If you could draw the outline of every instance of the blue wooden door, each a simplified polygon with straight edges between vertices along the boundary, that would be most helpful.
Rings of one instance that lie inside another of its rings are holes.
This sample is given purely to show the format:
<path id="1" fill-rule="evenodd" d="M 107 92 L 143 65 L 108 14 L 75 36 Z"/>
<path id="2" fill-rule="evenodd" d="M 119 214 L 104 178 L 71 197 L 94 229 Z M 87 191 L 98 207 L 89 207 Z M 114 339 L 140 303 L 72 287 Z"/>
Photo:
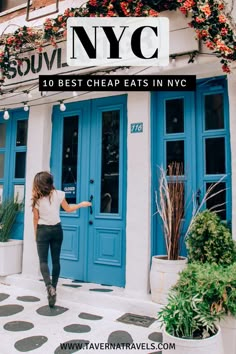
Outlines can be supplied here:
<path id="1" fill-rule="evenodd" d="M 222 180 L 213 190 L 216 195 L 209 198 L 202 208 L 207 208 L 217 212 L 222 219 L 230 222 L 231 218 L 231 170 L 230 147 L 227 90 L 227 82 L 223 77 L 198 81 L 196 92 L 163 92 L 153 93 L 152 100 L 152 192 L 158 189 L 158 166 L 162 166 L 167 170 L 169 164 L 176 161 L 183 164 L 183 176 L 178 179 L 180 183 L 184 183 L 185 205 L 182 234 L 184 234 L 192 214 L 193 198 L 195 203 L 200 203 L 210 185 Z M 165 243 L 160 219 L 155 215 L 152 220 L 152 254 L 165 254 Z M 181 254 L 186 255 L 185 243 L 182 237 Z M 153 198 L 153 216 L 156 210 L 154 197 Z"/>
<path id="2" fill-rule="evenodd" d="M 59 107 L 55 107 L 53 114 L 53 130 L 51 167 L 55 178 L 56 187 L 66 191 L 66 198 L 70 204 L 77 203 L 84 200 L 92 200 L 92 207 L 79 210 L 71 214 L 61 211 L 61 217 L 64 233 L 64 237 L 61 256 L 61 276 L 86 281 L 121 286 L 125 286 L 125 221 L 126 179 L 125 159 L 126 149 L 126 96 L 118 96 L 109 98 L 86 101 L 68 104 L 65 112 L 60 112 Z"/>

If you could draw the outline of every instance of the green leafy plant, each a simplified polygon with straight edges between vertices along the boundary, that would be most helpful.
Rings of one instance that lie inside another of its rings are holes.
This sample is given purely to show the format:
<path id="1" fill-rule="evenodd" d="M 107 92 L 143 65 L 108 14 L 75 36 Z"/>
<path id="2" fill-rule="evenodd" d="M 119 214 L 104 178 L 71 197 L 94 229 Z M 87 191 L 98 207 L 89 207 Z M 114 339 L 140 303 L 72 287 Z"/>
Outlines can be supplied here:
<path id="1" fill-rule="evenodd" d="M 224 265 L 228 265 L 236 261 L 236 250 L 234 241 L 233 241 L 230 229 L 224 224 L 222 223 L 220 219 L 215 212 L 210 212 L 209 210 L 205 210 L 197 215 L 192 224 L 186 239 L 186 243 L 188 251 L 188 256 L 189 262 L 195 262 L 199 261 L 204 263 L 206 262 L 220 264 Z"/>
<path id="2" fill-rule="evenodd" d="M 0 204 L 0 242 L 6 242 L 8 241 L 10 237 L 10 233 L 16 217 L 19 206 L 13 199 L 9 199 Z"/>
<path id="3" fill-rule="evenodd" d="M 193 296 L 197 293 L 209 307 L 211 311 L 214 310 L 219 313 L 224 314 L 231 314 L 236 317 L 236 263 L 230 265 L 225 267 L 225 266 L 207 263 L 191 263 L 181 272 L 178 283 L 172 288 L 179 293 L 190 294 Z"/>
<path id="4" fill-rule="evenodd" d="M 196 293 L 193 297 L 190 291 L 188 294 L 187 292 L 179 293 L 175 291 L 171 291 L 167 305 L 159 312 L 158 318 L 162 323 L 165 327 L 166 331 L 171 335 L 177 337 L 189 339 L 199 339 L 206 338 L 213 335 L 217 330 L 215 323 L 221 316 L 220 312 L 213 311 L 211 312 L 207 303 L 202 300 L 200 294 Z"/>
<path id="5" fill-rule="evenodd" d="M 172 335 L 177 337 L 194 339 L 201 338 L 205 338 L 213 335 L 216 331 L 215 323 L 227 314 L 231 314 L 236 317 L 236 263 L 226 267 L 207 263 L 203 264 L 199 263 L 192 263 L 187 266 L 180 274 L 179 280 L 170 292 L 168 303 L 158 314 L 158 318 L 165 327 L 167 332 Z"/>

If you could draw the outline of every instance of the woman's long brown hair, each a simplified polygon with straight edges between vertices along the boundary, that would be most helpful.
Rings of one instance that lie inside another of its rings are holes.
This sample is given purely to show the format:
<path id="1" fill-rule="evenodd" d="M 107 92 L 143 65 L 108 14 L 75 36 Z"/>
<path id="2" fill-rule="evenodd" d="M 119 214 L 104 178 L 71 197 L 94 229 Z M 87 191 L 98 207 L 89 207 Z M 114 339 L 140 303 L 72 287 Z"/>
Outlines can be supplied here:
<path id="1" fill-rule="evenodd" d="M 46 171 L 42 171 L 42 172 L 37 173 L 34 178 L 33 184 L 32 195 L 32 209 L 34 208 L 40 198 L 48 196 L 50 200 L 51 192 L 56 189 L 55 188 L 53 184 L 53 177 L 50 173 Z"/>

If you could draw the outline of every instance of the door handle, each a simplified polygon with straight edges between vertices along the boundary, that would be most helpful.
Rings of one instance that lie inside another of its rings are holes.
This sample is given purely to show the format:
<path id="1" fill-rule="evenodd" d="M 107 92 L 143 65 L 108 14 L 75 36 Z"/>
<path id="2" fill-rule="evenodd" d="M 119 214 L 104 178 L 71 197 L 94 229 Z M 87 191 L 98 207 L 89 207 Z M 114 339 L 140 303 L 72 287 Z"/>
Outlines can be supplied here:
<path id="1" fill-rule="evenodd" d="M 93 208 L 91 204 L 90 209 L 90 213 L 92 216 L 93 212 Z M 89 203 L 90 202 L 94 201 L 93 200 L 93 195 L 90 195 Z"/>
<path id="2" fill-rule="evenodd" d="M 201 203 L 200 199 L 201 195 L 201 191 L 200 188 L 199 188 L 196 194 L 196 201 L 197 207 L 199 207 Z"/>

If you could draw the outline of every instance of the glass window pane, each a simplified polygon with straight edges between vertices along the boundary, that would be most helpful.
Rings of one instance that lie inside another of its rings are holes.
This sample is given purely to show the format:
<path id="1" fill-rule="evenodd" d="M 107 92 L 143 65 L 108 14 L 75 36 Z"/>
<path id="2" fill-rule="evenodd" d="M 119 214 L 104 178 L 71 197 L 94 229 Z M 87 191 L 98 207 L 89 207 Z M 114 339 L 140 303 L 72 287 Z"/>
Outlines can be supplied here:
<path id="1" fill-rule="evenodd" d="M 0 178 L 3 178 L 4 176 L 4 154 L 0 154 Z"/>
<path id="2" fill-rule="evenodd" d="M 117 109 L 117 111 L 102 112 L 102 152 L 101 161 L 102 165 L 101 188 L 101 194 L 100 213 L 119 213 L 119 146 L 120 124 L 120 113 Z"/>
<path id="3" fill-rule="evenodd" d="M 25 178 L 25 174 L 26 160 L 26 152 L 16 152 L 15 169 L 15 178 Z"/>
<path id="4" fill-rule="evenodd" d="M 182 140 L 178 140 L 180 141 L 168 141 L 166 144 L 166 148 L 167 152 L 166 161 L 167 167 L 175 162 L 181 163 L 182 169 L 183 167 L 183 175 L 184 173 L 184 141 Z"/>
<path id="5" fill-rule="evenodd" d="M 6 123 L 0 123 L 0 148 L 5 147 L 6 139 Z"/>
<path id="6" fill-rule="evenodd" d="M 62 168 L 62 188 L 65 192 L 66 199 L 72 204 L 76 203 L 76 196 L 77 174 L 78 150 L 78 138 L 79 116 L 74 116 L 70 117 L 64 117 L 63 133 Z"/>
<path id="7" fill-rule="evenodd" d="M 205 98 L 205 130 L 218 129 L 224 129 L 224 109 L 223 98 L 223 94 L 213 94 L 211 95 L 206 95 Z"/>
<path id="8" fill-rule="evenodd" d="M 16 146 L 26 146 L 27 144 L 27 136 L 28 120 L 18 120 L 17 123 L 17 127 L 16 142 Z"/>
<path id="9" fill-rule="evenodd" d="M 213 211 L 217 212 L 217 213 L 221 218 L 222 220 L 226 220 L 226 185 L 224 182 L 220 182 L 215 186 L 209 195 L 217 194 L 215 196 L 207 200 L 206 205 L 207 209 L 211 209 Z M 206 190 L 211 186 L 215 184 L 213 183 L 206 183 Z M 219 192 L 218 194 L 215 193 Z"/>
<path id="10" fill-rule="evenodd" d="M 206 174 L 221 174 L 225 173 L 225 138 L 221 137 L 219 138 L 208 138 L 205 140 L 206 160 Z"/>
<path id="11" fill-rule="evenodd" d="M 177 99 L 169 100 L 166 101 L 166 133 L 179 133 L 184 132 L 184 101 L 182 97 L 181 99 Z"/>

